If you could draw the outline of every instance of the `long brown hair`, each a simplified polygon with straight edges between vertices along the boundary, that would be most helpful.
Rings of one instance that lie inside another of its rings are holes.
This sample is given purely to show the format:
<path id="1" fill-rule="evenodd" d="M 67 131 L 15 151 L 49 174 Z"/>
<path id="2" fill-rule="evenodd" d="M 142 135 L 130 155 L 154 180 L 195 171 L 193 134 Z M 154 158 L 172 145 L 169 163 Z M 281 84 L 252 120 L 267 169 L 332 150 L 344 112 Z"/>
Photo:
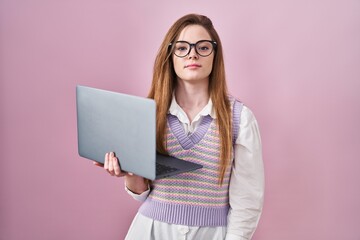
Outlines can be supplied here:
<path id="1" fill-rule="evenodd" d="M 172 50 L 169 44 L 175 42 L 181 32 L 186 26 L 193 25 L 199 25 L 203 27 L 207 30 L 213 41 L 217 42 L 212 71 L 209 77 L 209 94 L 214 106 L 216 113 L 221 145 L 220 152 L 220 157 L 221 161 L 219 167 L 219 183 L 222 183 L 226 170 L 230 163 L 232 150 L 232 138 L 231 111 L 226 84 L 224 63 L 222 47 L 220 39 L 216 31 L 213 26 L 212 21 L 206 16 L 194 14 L 190 14 L 184 16 L 176 21 L 171 27 L 167 33 L 161 45 L 154 63 L 153 76 L 151 88 L 148 97 L 154 99 L 157 105 L 157 131 L 156 135 L 157 143 L 157 150 L 161 153 L 167 154 L 165 143 L 165 135 L 167 120 L 167 115 L 171 102 L 173 92 L 176 86 L 177 77 L 174 70 L 172 59 Z"/>

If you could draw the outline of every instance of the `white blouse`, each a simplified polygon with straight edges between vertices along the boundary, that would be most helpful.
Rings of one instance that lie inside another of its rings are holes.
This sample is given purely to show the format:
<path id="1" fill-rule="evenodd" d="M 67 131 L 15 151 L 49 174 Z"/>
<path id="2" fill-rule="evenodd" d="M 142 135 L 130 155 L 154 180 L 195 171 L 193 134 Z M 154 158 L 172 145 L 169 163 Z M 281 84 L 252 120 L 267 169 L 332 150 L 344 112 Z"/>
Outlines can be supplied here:
<path id="1" fill-rule="evenodd" d="M 260 133 L 256 119 L 250 109 L 244 105 L 241 113 L 239 133 L 235 143 L 235 156 L 232 168 L 229 190 L 229 201 L 230 207 L 228 215 L 228 223 L 226 227 L 211 227 L 192 227 L 182 226 L 160 222 L 153 220 L 147 219 L 139 214 L 135 217 L 132 225 L 129 230 L 127 239 L 132 239 L 130 235 L 144 230 L 144 225 L 156 222 L 157 227 L 163 229 L 159 232 L 172 232 L 173 236 L 179 235 L 178 239 L 182 239 L 182 235 L 186 239 L 193 239 L 188 237 L 200 231 L 208 230 L 212 235 L 223 236 L 221 239 L 230 240 L 249 240 L 255 231 L 259 221 L 263 205 L 265 184 Z M 197 115 L 191 123 L 186 114 L 173 97 L 169 111 L 170 114 L 177 116 L 183 126 L 186 133 L 189 134 L 195 131 L 204 116 L 209 115 L 215 119 L 216 117 L 211 98 L 208 103 Z M 150 189 L 139 195 L 132 192 L 125 187 L 126 191 L 135 199 L 139 201 L 145 201 L 150 191 Z"/>

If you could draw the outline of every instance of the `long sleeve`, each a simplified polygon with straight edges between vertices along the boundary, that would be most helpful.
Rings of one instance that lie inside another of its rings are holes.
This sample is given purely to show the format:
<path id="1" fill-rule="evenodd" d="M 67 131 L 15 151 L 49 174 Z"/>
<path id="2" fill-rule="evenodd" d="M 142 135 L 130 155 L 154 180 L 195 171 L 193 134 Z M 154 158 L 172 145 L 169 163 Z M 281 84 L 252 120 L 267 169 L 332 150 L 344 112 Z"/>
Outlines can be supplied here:
<path id="1" fill-rule="evenodd" d="M 132 197 L 136 200 L 142 202 L 144 202 L 149 194 L 150 192 L 150 188 L 144 192 L 140 194 L 133 193 L 132 191 L 128 189 L 126 185 L 125 186 L 125 191 Z"/>
<path id="2" fill-rule="evenodd" d="M 228 217 L 228 222 L 226 240 L 249 240 L 254 233 L 258 224 L 262 210 L 264 197 L 264 172 L 262 156 L 261 141 L 260 135 L 257 122 L 253 114 L 250 109 L 244 106 L 241 114 L 241 118 L 239 134 L 235 144 L 235 157 L 232 169 L 229 191 L 230 205 L 230 209 Z"/>

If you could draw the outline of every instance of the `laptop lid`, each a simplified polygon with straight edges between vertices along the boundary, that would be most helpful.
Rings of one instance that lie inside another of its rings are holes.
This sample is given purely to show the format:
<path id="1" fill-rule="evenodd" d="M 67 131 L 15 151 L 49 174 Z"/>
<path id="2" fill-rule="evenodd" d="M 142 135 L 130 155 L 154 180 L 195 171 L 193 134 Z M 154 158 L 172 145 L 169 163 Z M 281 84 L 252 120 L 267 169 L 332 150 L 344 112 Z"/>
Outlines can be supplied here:
<path id="1" fill-rule="evenodd" d="M 129 172 L 151 179 L 155 179 L 156 143 L 156 105 L 154 100 L 150 99 L 78 85 L 76 89 L 78 140 L 78 149 L 80 157 L 81 156 L 104 164 L 104 157 L 106 152 L 115 152 L 120 162 L 122 170 Z"/>
<path id="2" fill-rule="evenodd" d="M 152 180 L 158 179 L 202 168 L 202 165 L 186 161 L 173 157 L 156 153 L 156 105 L 154 100 L 135 96 L 78 85 L 76 89 L 78 140 L 78 151 L 80 156 L 102 163 L 104 163 L 105 152 L 114 152 L 118 158 L 123 171 L 127 171 L 146 178 Z"/>

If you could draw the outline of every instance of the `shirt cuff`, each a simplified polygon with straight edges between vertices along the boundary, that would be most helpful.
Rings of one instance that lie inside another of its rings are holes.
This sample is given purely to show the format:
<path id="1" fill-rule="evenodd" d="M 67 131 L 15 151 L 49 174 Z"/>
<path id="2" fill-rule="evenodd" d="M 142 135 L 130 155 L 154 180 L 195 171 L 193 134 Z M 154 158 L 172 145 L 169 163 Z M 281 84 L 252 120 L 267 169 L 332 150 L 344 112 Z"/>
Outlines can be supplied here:
<path id="1" fill-rule="evenodd" d="M 132 197 L 136 200 L 142 202 L 144 202 L 146 199 L 150 191 L 150 190 L 149 186 L 148 189 L 142 193 L 141 194 L 137 194 L 133 192 L 130 190 L 125 186 L 125 191 Z"/>
<path id="2" fill-rule="evenodd" d="M 225 240 L 248 240 L 250 239 L 240 236 L 229 233 L 227 233 L 226 236 Z"/>

